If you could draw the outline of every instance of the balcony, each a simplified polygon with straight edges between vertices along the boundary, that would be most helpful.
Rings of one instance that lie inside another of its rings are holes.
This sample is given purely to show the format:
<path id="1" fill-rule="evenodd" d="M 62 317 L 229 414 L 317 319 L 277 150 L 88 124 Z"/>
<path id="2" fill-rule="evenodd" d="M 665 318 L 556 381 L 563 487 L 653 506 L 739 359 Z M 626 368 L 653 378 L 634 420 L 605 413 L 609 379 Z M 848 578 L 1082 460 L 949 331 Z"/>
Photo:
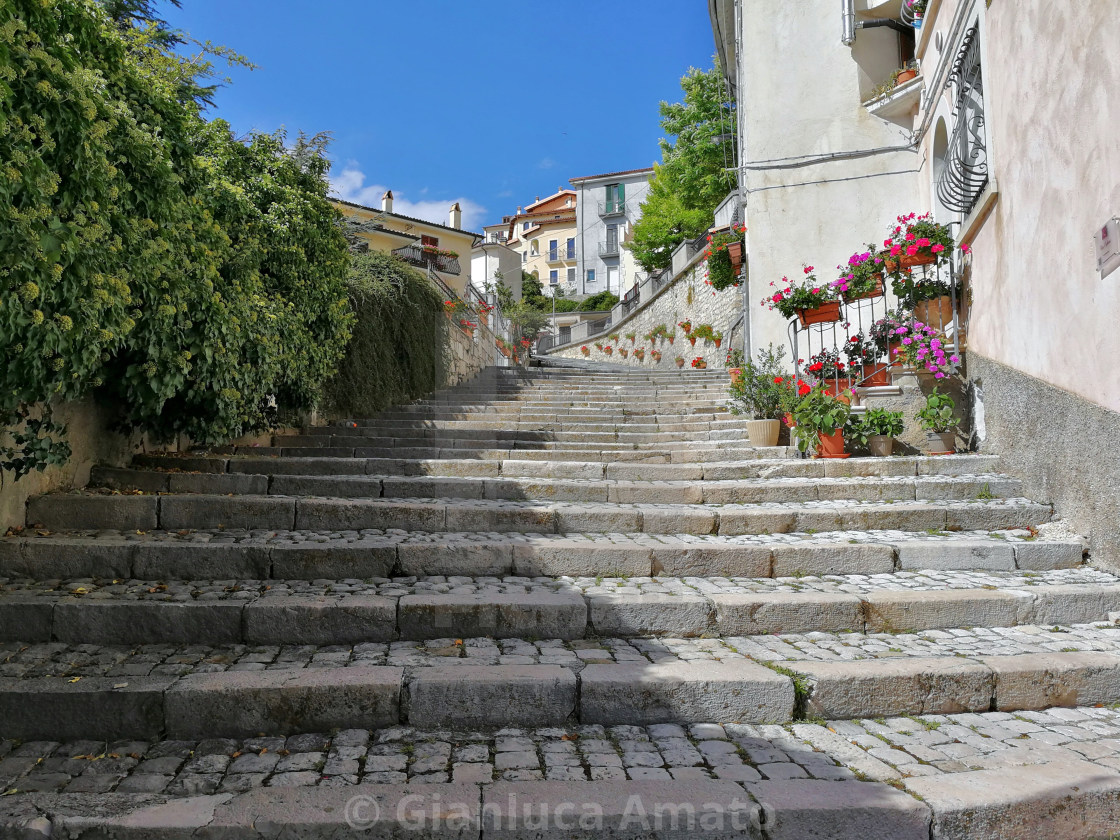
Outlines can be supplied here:
<path id="1" fill-rule="evenodd" d="M 617 240 L 612 242 L 610 241 L 598 244 L 598 255 L 601 257 L 618 257 L 620 253 L 620 247 Z"/>
<path id="2" fill-rule="evenodd" d="M 598 210 L 600 217 L 620 216 L 625 215 L 626 211 L 625 200 L 610 200 L 608 201 L 602 201 L 598 203 Z"/>
<path id="3" fill-rule="evenodd" d="M 547 260 L 550 263 L 560 263 L 566 261 L 575 260 L 575 250 L 555 249 L 557 250 L 549 250 Z"/>
<path id="4" fill-rule="evenodd" d="M 392 250 L 392 254 L 412 265 L 423 268 L 429 268 L 442 273 L 454 275 L 461 275 L 461 269 L 457 256 L 451 256 L 417 244 L 413 244 Z"/>

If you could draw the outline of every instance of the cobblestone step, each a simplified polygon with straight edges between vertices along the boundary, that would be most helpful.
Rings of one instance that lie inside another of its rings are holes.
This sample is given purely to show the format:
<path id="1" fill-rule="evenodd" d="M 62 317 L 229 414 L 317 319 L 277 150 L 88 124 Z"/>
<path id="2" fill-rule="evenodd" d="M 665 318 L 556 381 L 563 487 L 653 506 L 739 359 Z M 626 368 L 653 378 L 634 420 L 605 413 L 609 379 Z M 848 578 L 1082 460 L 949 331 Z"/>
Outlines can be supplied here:
<path id="1" fill-rule="evenodd" d="M 996 530 L 1033 527 L 1050 520 L 1051 508 L 1023 499 L 930 500 L 893 502 L 839 500 L 754 504 L 638 504 L 420 498 L 366 499 L 313 498 L 272 495 L 118 495 L 85 492 L 42 496 L 28 503 L 27 524 L 52 530 L 79 529 L 163 530 L 237 528 L 316 530 L 406 529 L 436 532 L 603 533 L 704 534 L 734 535 L 816 531 L 857 530 L 873 528 L 918 531 Z"/>
<path id="2" fill-rule="evenodd" d="M 642 534 L 532 534 L 481 532 L 412 532 L 404 530 L 301 531 L 227 529 L 223 530 L 138 531 L 99 530 L 52 532 L 42 529 L 0 538 L 0 576 L 40 579 L 103 578 L 178 580 L 276 579 L 329 580 L 441 575 L 464 576 L 649 576 L 758 578 L 805 577 L 844 574 L 870 575 L 919 570 L 971 570 L 1040 572 L 1077 567 L 1083 562 L 1081 542 L 1033 540 L 1030 530 L 946 532 L 865 530 L 737 536 Z"/>
<path id="3" fill-rule="evenodd" d="M 1093 569 L 1044 573 L 911 573 L 802 579 L 612 578 L 435 577 L 304 582 L 279 580 L 191 581 L 74 579 L 46 581 L 0 579 L 0 640 L 105 644 L 196 644 L 323 645 L 462 637 L 581 639 L 596 636 L 627 638 L 651 636 L 696 637 L 843 631 L 892 632 L 955 628 L 973 622 L 988 628 L 1032 624 L 1071 624 L 1104 621 L 1120 604 L 1120 579 Z"/>
<path id="4" fill-rule="evenodd" d="M 994 711 L 1011 712 L 1059 706 L 1110 704 L 1120 701 L 1120 627 L 1088 625 L 1045 627 L 1026 625 L 1012 628 L 933 630 L 913 634 L 815 633 L 699 639 L 549 641 L 457 639 L 321 647 L 173 646 L 117 646 L 9 643 L 0 645 L 0 714 L 7 736 L 23 739 L 187 737 L 273 735 L 405 722 L 424 727 L 556 726 L 567 722 L 644 725 L 674 722 L 785 722 L 804 715 L 840 719 Z"/>
<path id="5" fill-rule="evenodd" d="M 698 482 L 692 475 L 676 475 L 677 480 L 658 480 L 655 476 L 670 473 L 646 467 L 628 470 L 638 480 L 543 477 L 324 475 L 185 474 L 133 469 L 93 468 L 89 487 L 153 493 L 219 493 L 356 498 L 426 497 L 507 500 L 546 500 L 582 502 L 701 504 L 732 504 L 843 499 L 880 500 L 1006 498 L 1021 495 L 1021 481 L 1000 474 L 902 477 L 718 479 Z M 703 474 L 700 467 L 691 472 Z"/>
<path id="6" fill-rule="evenodd" d="M 429 836 L 453 836 L 454 804 L 461 801 L 471 837 L 492 837 L 511 801 L 529 806 L 540 827 L 603 815 L 584 827 L 602 836 L 623 825 L 621 802 L 629 803 L 628 829 L 657 837 L 656 813 L 697 819 L 677 826 L 691 837 L 759 837 L 762 824 L 795 838 L 828 837 L 837 840 L 998 837 L 1037 838 L 1110 836 L 1118 820 L 1120 717 L 1115 710 L 1082 706 L 1039 712 L 933 715 L 774 725 L 699 723 L 689 725 L 617 726 L 582 725 L 476 732 L 395 727 L 268 737 L 138 741 L 0 741 L 0 783 L 7 793 L 0 829 L 7 836 L 46 836 L 51 822 L 68 836 L 162 837 L 173 813 L 178 831 L 221 830 L 225 836 L 260 836 L 245 826 L 250 819 L 280 821 L 304 837 L 339 837 L 376 804 L 381 828 L 425 828 Z M 740 814 L 745 805 L 750 812 L 728 832 L 709 831 L 719 815 Z M 555 810 L 563 794 L 576 810 Z M 442 814 L 448 824 L 416 820 Z M 490 805 L 491 824 L 483 822 L 482 805 Z"/>

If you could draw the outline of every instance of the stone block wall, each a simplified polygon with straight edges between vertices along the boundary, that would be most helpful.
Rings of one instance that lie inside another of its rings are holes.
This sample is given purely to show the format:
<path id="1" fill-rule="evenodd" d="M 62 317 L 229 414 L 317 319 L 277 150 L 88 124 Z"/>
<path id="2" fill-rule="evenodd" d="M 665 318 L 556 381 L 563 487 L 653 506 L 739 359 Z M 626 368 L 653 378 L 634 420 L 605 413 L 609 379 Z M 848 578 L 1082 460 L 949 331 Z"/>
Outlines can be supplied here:
<path id="1" fill-rule="evenodd" d="M 706 283 L 706 261 L 694 258 L 677 277 L 624 319 L 615 323 L 607 330 L 608 334 L 619 333 L 620 339 L 611 342 L 604 334 L 593 335 L 586 339 L 556 348 L 548 355 L 653 369 L 676 369 L 675 357 L 682 356 L 686 370 L 694 358 L 703 357 L 709 368 L 725 367 L 728 352 L 734 339 L 734 346 L 741 346 L 742 338 L 737 328 L 732 336 L 732 328 L 740 320 L 742 311 L 742 292 L 738 287 L 715 293 Z M 720 348 L 710 341 L 698 340 L 693 347 L 678 324 L 689 319 L 694 328 L 701 324 L 710 324 L 714 331 L 722 332 L 724 337 Z M 676 334 L 674 344 L 660 338 L 653 344 L 643 339 L 643 335 L 653 330 L 660 323 Z M 609 355 L 596 349 L 595 342 L 613 346 L 613 353 Z M 633 351 L 636 347 L 645 350 L 645 359 L 634 358 Z M 655 362 L 650 353 L 654 348 L 663 354 L 660 362 Z M 590 355 L 585 357 L 581 351 L 581 346 L 589 347 Z M 628 357 L 624 359 L 619 352 L 620 347 L 628 351 Z M 634 343 L 625 337 L 627 333 L 635 333 Z"/>

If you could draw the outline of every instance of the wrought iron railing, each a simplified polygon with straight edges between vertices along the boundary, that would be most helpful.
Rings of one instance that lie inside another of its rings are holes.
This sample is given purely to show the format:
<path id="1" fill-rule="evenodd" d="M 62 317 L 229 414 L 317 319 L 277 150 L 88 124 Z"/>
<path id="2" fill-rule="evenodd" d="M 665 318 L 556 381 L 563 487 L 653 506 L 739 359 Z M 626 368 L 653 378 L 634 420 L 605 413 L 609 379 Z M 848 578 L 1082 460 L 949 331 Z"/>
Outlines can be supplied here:
<path id="1" fill-rule="evenodd" d="M 865 387 L 883 382 L 879 378 L 897 361 L 889 356 L 890 349 L 880 350 L 874 358 L 857 357 L 854 361 L 844 352 L 850 338 L 862 334 L 865 340 L 870 339 L 870 328 L 890 311 L 913 305 L 913 302 L 901 301 L 892 293 L 890 278 L 886 276 L 882 296 L 840 302 L 840 320 L 802 326 L 798 318 L 792 318 L 787 327 L 796 374 L 833 386 L 833 394 L 845 388 Z M 951 316 L 946 319 L 939 313 L 936 321 L 927 314 L 925 323 L 943 333 L 948 346 L 958 354 L 962 348 L 963 340 L 959 311 L 963 295 L 962 279 L 964 274 L 960 251 L 954 257 L 933 265 L 916 267 L 912 270 L 919 283 L 936 283 L 947 289 L 950 300 Z M 846 357 L 844 372 L 836 369 L 827 377 L 813 376 L 807 369 L 811 359 L 829 351 L 837 358 Z"/>
<path id="2" fill-rule="evenodd" d="M 618 240 L 614 241 L 608 241 L 603 243 L 599 243 L 598 248 L 598 253 L 600 257 L 611 257 L 618 256 L 620 252 L 620 246 Z"/>
<path id="3" fill-rule="evenodd" d="M 607 201 L 602 201 L 598 203 L 598 212 L 601 217 L 605 217 L 619 215 L 624 215 L 626 211 L 625 201 L 621 200 L 609 200 Z"/>
<path id="4" fill-rule="evenodd" d="M 412 244 L 392 250 L 392 254 L 415 266 L 422 267 L 430 267 L 445 274 L 458 275 L 462 273 L 457 257 L 439 253 L 416 244 Z"/>
<path id="5" fill-rule="evenodd" d="M 621 301 L 623 315 L 627 315 L 640 304 L 640 287 L 636 284 L 630 290 L 626 292 Z"/>
<path id="6" fill-rule="evenodd" d="M 948 79 L 955 89 L 953 113 L 954 126 L 936 188 L 938 200 L 945 208 L 968 215 L 977 204 L 989 182 L 989 174 L 987 157 L 983 83 L 978 29 L 973 26 L 966 34 Z"/>

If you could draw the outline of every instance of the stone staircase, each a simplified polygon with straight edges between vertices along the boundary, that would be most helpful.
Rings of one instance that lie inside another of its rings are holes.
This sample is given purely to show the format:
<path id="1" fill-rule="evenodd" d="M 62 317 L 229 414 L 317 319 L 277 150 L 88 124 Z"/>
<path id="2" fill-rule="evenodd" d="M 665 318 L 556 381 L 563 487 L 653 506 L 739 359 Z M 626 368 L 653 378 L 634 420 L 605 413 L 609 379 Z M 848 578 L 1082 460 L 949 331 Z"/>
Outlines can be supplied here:
<path id="1" fill-rule="evenodd" d="M 1089 837 L 1120 831 L 1120 654 L 1119 579 L 1084 564 L 1081 541 L 1046 537 L 1051 508 L 1020 497 L 1020 485 L 988 455 L 820 461 L 748 446 L 742 421 L 727 413 L 725 372 L 649 372 L 553 364 L 528 371 L 505 370 L 415 404 L 273 440 L 270 446 L 137 456 L 131 469 L 98 468 L 85 491 L 41 497 L 28 504 L 27 528 L 0 541 L 0 794 L 0 837 L 341 837 L 359 829 L 377 837 Z"/>

